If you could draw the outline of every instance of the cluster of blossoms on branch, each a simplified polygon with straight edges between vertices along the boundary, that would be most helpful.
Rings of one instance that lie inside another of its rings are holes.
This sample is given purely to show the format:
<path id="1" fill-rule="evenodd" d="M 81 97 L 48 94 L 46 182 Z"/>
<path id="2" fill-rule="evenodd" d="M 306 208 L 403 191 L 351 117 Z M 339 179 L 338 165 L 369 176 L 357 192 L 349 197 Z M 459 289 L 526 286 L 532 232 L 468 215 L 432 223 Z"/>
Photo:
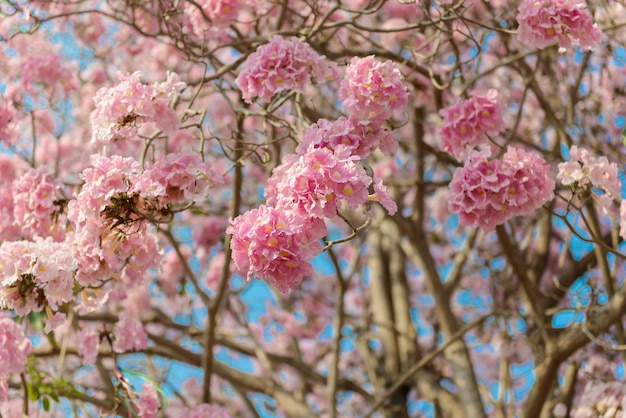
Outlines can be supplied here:
<path id="1" fill-rule="evenodd" d="M 606 215 L 613 213 L 613 201 L 617 198 L 621 197 L 621 183 L 618 176 L 618 166 L 614 163 L 610 163 L 605 156 L 595 157 L 586 149 L 574 145 L 569 149 L 570 161 L 559 163 L 558 167 L 559 171 L 557 177 L 564 186 L 569 186 L 575 194 L 580 194 L 584 192 L 590 193 L 595 197 L 603 212 Z M 597 194 L 593 192 L 594 189 L 603 194 Z"/>
<path id="2" fill-rule="evenodd" d="M 501 159 L 489 159 L 489 152 L 471 152 L 464 167 L 456 170 L 450 183 L 450 199 L 448 205 L 450 211 L 459 215 L 459 223 L 464 226 L 479 227 L 489 231 L 513 217 L 531 213 L 546 202 L 553 199 L 555 183 L 549 176 L 549 167 L 542 158 L 535 154 L 519 148 L 509 147 Z"/>
<path id="3" fill-rule="evenodd" d="M 221 182 L 221 177 L 196 153 L 182 153 L 168 155 L 152 166 L 142 169 L 140 164 L 130 157 L 96 155 L 92 157 L 92 166 L 82 173 L 85 184 L 76 198 L 69 203 L 68 217 L 75 226 L 75 233 L 80 240 L 84 255 L 78 257 L 79 263 L 84 264 L 80 277 L 91 285 L 121 269 L 132 277 L 141 276 L 141 272 L 152 266 L 155 261 L 155 245 L 146 229 L 148 221 L 159 222 L 170 220 L 177 204 L 200 202 L 206 199 L 212 187 Z"/>
<path id="4" fill-rule="evenodd" d="M 573 145 L 569 151 L 570 161 L 559 163 L 557 177 L 563 185 L 570 188 L 574 196 L 580 197 L 583 201 L 590 198 L 596 202 L 603 215 L 613 218 L 617 218 L 615 201 L 621 200 L 619 212 L 619 222 L 620 236 L 626 240 L 626 199 L 621 199 L 622 191 L 622 184 L 619 178 L 619 170 L 617 164 L 611 162 L 604 156 L 594 157 L 589 150 Z"/>
<path id="5" fill-rule="evenodd" d="M 96 108 L 92 113 L 90 119 L 92 130 L 92 142 L 106 144 L 112 141 L 131 138 L 136 135 L 138 127 L 144 123 L 153 122 L 155 126 L 169 136 L 176 131 L 180 125 L 180 121 L 176 113 L 170 106 L 171 100 L 187 86 L 182 82 L 176 73 L 168 73 L 166 81 L 149 85 L 141 82 L 141 72 L 137 71 L 132 74 L 117 74 L 120 81 L 115 87 L 99 89 L 94 98 Z"/>
<path id="6" fill-rule="evenodd" d="M 306 86 L 313 80 L 320 82 L 337 79 L 337 65 L 333 62 L 327 60 L 312 49 L 310 45 L 294 37 L 286 39 L 278 35 L 269 37 L 269 42 L 261 46 L 253 53 L 247 57 L 245 67 L 236 78 L 236 82 L 242 93 L 242 97 L 249 104 L 255 97 L 259 97 L 262 101 L 267 102 L 277 93 L 283 91 L 292 91 L 303 93 Z"/>
<path id="7" fill-rule="evenodd" d="M 518 38 L 520 42 L 527 43 L 541 49 L 545 48 L 556 40 L 562 50 L 570 49 L 573 45 L 579 45 L 582 50 L 593 50 L 601 38 L 601 32 L 594 22 L 587 8 L 584 0 L 523 0 L 519 8 L 517 19 L 519 23 Z"/>
<path id="8" fill-rule="evenodd" d="M 505 123 L 497 100 L 498 92 L 492 88 L 486 95 L 475 95 L 467 100 L 458 99 L 453 105 L 442 109 L 439 113 L 443 120 L 440 132 L 441 139 L 440 148 L 458 159 L 462 159 L 467 156 L 468 148 L 472 150 L 476 147 L 483 147 L 489 143 L 488 135 L 496 135 L 505 130 Z"/>
<path id="9" fill-rule="evenodd" d="M 7 379 L 9 374 L 14 373 L 20 373 L 24 370 L 32 345 L 29 339 L 25 336 L 21 326 L 16 323 L 8 317 L 0 316 L 0 402 L 7 401 Z"/>
<path id="10" fill-rule="evenodd" d="M 247 272 L 247 277 L 267 280 L 285 294 L 312 272 L 310 262 L 323 248 L 318 241 L 327 233 L 324 218 L 332 218 L 344 208 L 356 209 L 370 200 L 379 201 L 391 215 L 398 209 L 381 179 L 371 177 L 359 162 L 380 146 L 386 153 L 396 149 L 391 134 L 383 127 L 396 111 L 403 111 L 408 101 L 408 93 L 399 70 L 391 61 L 381 62 L 370 56 L 365 58 L 353 58 L 347 68 L 345 77 L 340 84 L 339 97 L 348 117 L 341 117 L 334 122 L 322 119 L 308 128 L 295 153 L 284 158 L 283 163 L 275 168 L 265 188 L 266 205 L 249 211 L 231 220 L 227 233 L 232 234 L 233 260 L 240 271 Z M 292 57 L 311 48 L 294 39 L 287 43 L 275 36 L 268 45 L 262 46 L 247 60 L 238 80 L 246 101 L 257 95 L 267 101 L 278 89 L 273 77 L 270 90 L 253 88 L 247 80 L 255 73 L 255 79 L 264 79 L 267 68 L 280 77 L 279 85 L 301 90 L 311 77 L 318 78 L 312 65 L 302 67 L 302 71 L 292 72 Z M 295 52 L 267 53 L 280 47 L 292 48 Z M 290 59 L 277 60 L 276 56 L 286 56 Z M 373 183 L 374 193 L 370 194 L 369 188 Z M 285 65 L 290 71 L 283 71 Z"/>

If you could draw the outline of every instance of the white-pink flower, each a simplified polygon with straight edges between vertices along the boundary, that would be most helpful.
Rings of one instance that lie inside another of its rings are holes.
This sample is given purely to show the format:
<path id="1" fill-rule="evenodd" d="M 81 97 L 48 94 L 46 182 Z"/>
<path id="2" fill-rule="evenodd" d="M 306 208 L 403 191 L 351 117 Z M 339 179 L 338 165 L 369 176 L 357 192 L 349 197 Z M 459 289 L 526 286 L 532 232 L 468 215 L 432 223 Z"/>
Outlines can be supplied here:
<path id="1" fill-rule="evenodd" d="M 559 170 L 557 177 L 563 185 L 571 187 L 575 193 L 591 191 L 604 214 L 612 214 L 615 210 L 613 202 L 614 199 L 621 197 L 621 182 L 618 176 L 618 166 L 614 163 L 610 163 L 605 156 L 595 157 L 586 149 L 573 145 L 570 149 L 570 162 L 560 162 L 558 166 Z"/>

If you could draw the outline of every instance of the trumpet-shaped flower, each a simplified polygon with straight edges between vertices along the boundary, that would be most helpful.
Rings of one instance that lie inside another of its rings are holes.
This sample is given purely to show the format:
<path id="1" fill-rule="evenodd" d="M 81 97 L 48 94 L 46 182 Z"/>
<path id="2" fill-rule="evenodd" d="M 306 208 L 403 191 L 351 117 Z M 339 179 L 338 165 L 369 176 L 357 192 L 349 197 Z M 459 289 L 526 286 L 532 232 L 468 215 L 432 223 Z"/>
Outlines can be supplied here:
<path id="1" fill-rule="evenodd" d="M 273 286 L 279 289 L 282 293 L 286 293 L 300 283 L 304 277 L 311 275 L 313 271 L 310 262 L 322 249 L 321 244 L 317 241 L 327 233 L 324 222 L 316 218 L 297 216 L 290 212 L 263 205 L 256 209 L 253 209 L 229 221 L 230 225 L 226 232 L 232 235 L 231 245 L 233 260 L 240 271 L 247 272 L 248 281 L 253 277 L 262 280 L 267 280 Z"/>
<path id="2" fill-rule="evenodd" d="M 346 70 L 346 74 L 340 85 L 339 95 L 343 108 L 348 115 L 355 118 L 361 123 L 366 125 L 372 122 L 380 123 L 391 118 L 393 111 L 405 111 L 408 103 L 408 93 L 403 81 L 403 77 L 396 65 L 390 61 L 381 62 L 373 56 L 363 58 L 353 57 Z"/>
<path id="3" fill-rule="evenodd" d="M 519 23 L 518 38 L 520 42 L 542 49 L 551 44 L 556 40 L 560 48 L 568 49 L 575 45 L 580 45 L 581 50 L 593 50 L 601 38 L 601 32 L 593 20 L 583 0 L 523 0 L 519 8 L 517 19 Z"/>
<path id="4" fill-rule="evenodd" d="M 336 64 L 327 60 L 312 49 L 310 45 L 301 41 L 294 37 L 287 39 L 275 35 L 270 37 L 268 43 L 260 46 L 254 53 L 250 54 L 244 64 L 244 68 L 237 77 L 236 82 L 242 92 L 243 99 L 248 103 L 252 103 L 254 97 L 259 97 L 263 102 L 268 102 L 276 93 L 287 90 L 291 90 L 302 93 L 307 85 L 313 80 L 318 82 L 337 79 L 337 69 Z"/>
<path id="5" fill-rule="evenodd" d="M 554 181 L 548 177 L 549 167 L 542 158 L 535 154 L 510 146 L 501 160 L 489 160 L 488 152 L 475 152 L 471 153 L 464 167 L 456 169 L 450 184 L 449 210 L 459 215 L 459 223 L 464 226 L 481 227 L 488 232 L 497 226 L 516 216 L 529 214 L 554 197 L 553 191 L 555 186 Z"/>

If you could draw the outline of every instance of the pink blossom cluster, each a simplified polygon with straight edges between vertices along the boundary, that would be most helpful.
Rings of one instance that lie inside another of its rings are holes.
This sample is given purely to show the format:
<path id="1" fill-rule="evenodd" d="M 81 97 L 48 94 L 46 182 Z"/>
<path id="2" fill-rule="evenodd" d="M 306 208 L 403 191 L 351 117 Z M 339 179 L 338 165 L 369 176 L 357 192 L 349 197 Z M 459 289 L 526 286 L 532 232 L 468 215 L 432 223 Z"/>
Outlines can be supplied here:
<path id="1" fill-rule="evenodd" d="M 158 197 L 161 205 L 176 204 L 187 202 L 203 202 L 207 197 L 211 189 L 222 182 L 221 176 L 214 171 L 210 163 L 203 161 L 200 154 L 189 152 L 187 153 L 177 153 L 169 154 L 164 158 L 159 159 L 152 167 L 144 171 L 142 177 L 133 186 L 130 190 L 138 193 Z"/>
<path id="2" fill-rule="evenodd" d="M 15 222 L 14 213 L 13 183 L 28 169 L 27 165 L 7 154 L 0 153 L 0 241 L 10 240 L 16 240 L 21 238 L 21 231 L 19 225 Z"/>
<path id="3" fill-rule="evenodd" d="M 366 125 L 371 123 L 378 124 L 391 118 L 394 111 L 405 111 L 408 101 L 408 91 L 404 85 L 402 75 L 396 65 L 391 61 L 380 62 L 373 55 L 363 58 L 353 57 L 347 67 L 345 76 L 340 83 L 339 95 L 344 111 L 351 117 Z"/>
<path id="4" fill-rule="evenodd" d="M 312 49 L 310 45 L 294 37 L 287 39 L 277 35 L 269 37 L 269 42 L 258 47 L 256 51 L 248 56 L 244 64 L 244 68 L 235 79 L 243 98 L 247 103 L 251 103 L 256 96 L 267 103 L 276 93 L 287 90 L 292 90 L 300 93 L 304 92 L 304 88 L 313 80 L 320 82 L 327 80 L 334 80 L 338 78 L 336 64 L 327 60 Z"/>
<path id="5" fill-rule="evenodd" d="M 626 385 L 620 381 L 612 381 L 608 382 L 592 380 L 586 384 L 582 395 L 577 403 L 572 410 L 572 418 L 581 418 L 618 417 L 623 416 L 626 411 Z"/>
<path id="6" fill-rule="evenodd" d="M 362 59 L 353 59 L 341 84 L 340 97 L 349 116 L 332 121 L 321 119 L 307 129 L 294 154 L 287 156 L 273 172 L 265 187 L 266 205 L 243 214 L 231 221 L 227 232 L 233 235 L 231 246 L 235 263 L 240 270 L 248 272 L 248 280 L 253 276 L 267 281 L 285 293 L 313 271 L 309 262 L 322 248 L 317 241 L 327 233 L 323 219 L 335 217 L 338 211 L 344 208 L 355 209 L 369 200 L 378 201 L 391 215 L 397 211 L 397 206 L 381 179 L 369 176 L 359 161 L 377 149 L 390 155 L 398 145 L 384 125 L 386 120 L 390 119 L 393 111 L 404 110 L 408 102 L 408 93 L 402 82 L 402 75 L 392 62 L 381 63 L 372 56 Z M 272 37 L 271 47 L 261 48 L 248 59 L 267 72 L 267 54 L 280 60 L 270 65 L 272 71 L 283 66 L 285 53 L 274 51 L 286 42 L 280 37 Z M 249 76 L 253 67 L 249 64 L 237 79 L 246 101 L 260 95 L 263 100 L 269 100 L 278 89 L 273 82 L 262 92 L 256 83 L 250 90 Z M 289 88 L 299 90 L 294 81 L 290 81 Z M 279 78 L 281 86 L 285 84 L 283 75 L 276 73 Z M 324 74 L 334 73 L 334 69 L 325 68 Z M 291 43 L 299 42 L 292 37 Z M 370 195 L 371 185 L 374 193 Z"/>
<path id="7" fill-rule="evenodd" d="M 219 26 L 228 26 L 235 20 L 242 6 L 240 0 L 203 0 L 198 2 L 206 16 L 210 18 L 212 25 Z"/>
<path id="8" fill-rule="evenodd" d="M 439 114 L 444 119 L 440 131 L 441 140 L 439 148 L 459 159 L 464 159 L 467 155 L 468 149 L 487 144 L 489 140 L 487 135 L 496 135 L 505 130 L 505 123 L 498 102 L 498 92 L 494 89 L 490 89 L 486 95 L 475 95 L 467 100 L 458 99 L 453 105 L 440 110 Z"/>
<path id="9" fill-rule="evenodd" d="M 521 43 L 528 44 L 543 49 L 557 39 L 559 47 L 563 49 L 568 49 L 575 45 L 579 45 L 582 50 L 593 50 L 601 39 L 601 32 L 598 28 L 588 10 L 584 0 L 523 0 L 518 11 L 517 19 L 519 23 L 518 38 Z"/>
<path id="10" fill-rule="evenodd" d="M 59 305 L 73 300 L 73 273 L 76 267 L 76 263 L 68 244 L 53 242 L 50 236 L 46 239 L 37 238 L 33 241 L 5 241 L 0 246 L 0 270 L 2 274 L 2 280 L 0 284 L 0 305 L 13 309 L 19 315 L 25 315 L 31 312 L 41 311 L 45 307 L 49 307 L 53 310 L 58 309 Z"/>
<path id="11" fill-rule="evenodd" d="M 6 375 L 12 373 L 19 373 L 23 372 L 27 359 L 31 349 L 31 342 L 24 334 L 22 328 L 16 323 L 8 317 L 0 317 L 0 380 L 2 380 L 2 375 Z"/>
<path id="12" fill-rule="evenodd" d="M 225 232 L 232 234 L 231 246 L 233 259 L 239 270 L 248 272 L 247 277 L 249 281 L 254 275 L 257 279 L 266 280 L 285 294 L 296 285 L 301 282 L 304 277 L 312 274 L 312 267 L 309 262 L 322 250 L 321 244 L 317 241 L 327 233 L 325 224 L 321 219 L 304 216 L 298 216 L 292 212 L 286 211 L 269 206 L 263 205 L 258 208 L 250 210 L 230 221 L 230 225 Z"/>
<path id="13" fill-rule="evenodd" d="M 310 148 L 306 153 L 288 156 L 283 163 L 275 169 L 266 186 L 265 193 L 267 203 L 281 209 L 291 211 L 300 216 L 311 216 L 321 218 L 333 218 L 344 203 L 352 210 L 366 202 L 369 195 L 368 188 L 372 181 L 363 167 L 357 164 L 359 157 L 351 155 L 351 150 L 344 146 L 339 146 L 333 151 L 327 148 Z"/>
<path id="14" fill-rule="evenodd" d="M 593 193 L 593 195 L 597 200 L 604 214 L 610 214 L 614 212 L 613 201 L 621 197 L 621 183 L 618 176 L 618 166 L 614 163 L 610 163 L 605 156 L 595 157 L 586 149 L 573 145 L 570 149 L 570 161 L 558 164 L 559 171 L 557 177 L 563 185 L 571 187 L 576 194 L 583 191 L 588 192 L 594 189 L 603 193 L 600 195 Z"/>
<path id="15" fill-rule="evenodd" d="M 60 54 L 54 53 L 31 55 L 25 60 L 21 64 L 20 84 L 27 90 L 32 90 L 32 85 L 37 84 L 43 84 L 51 88 L 55 94 L 60 90 L 66 95 L 78 88 L 77 80 L 74 72 L 73 72 L 63 64 L 64 59 Z"/>
<path id="16" fill-rule="evenodd" d="M 94 155 L 91 159 L 92 166 L 84 170 L 81 176 L 85 183 L 75 200 L 70 202 L 69 215 L 72 222 L 79 223 L 84 221 L 93 213 L 98 213 L 106 217 L 124 218 L 130 221 L 140 220 L 143 215 L 161 211 L 169 205 L 187 202 L 200 202 L 207 198 L 211 188 L 222 182 L 221 176 L 216 173 L 208 162 L 204 162 L 198 154 L 192 153 L 169 154 L 150 167 L 143 169 L 137 161 L 130 157 Z"/>
<path id="17" fill-rule="evenodd" d="M 549 167 L 543 159 L 536 154 L 518 148 L 510 147 L 500 160 L 489 160 L 489 152 L 471 152 L 464 166 L 456 170 L 450 183 L 450 198 L 448 205 L 450 212 L 458 214 L 460 224 L 464 226 L 480 227 L 489 232 L 512 217 L 529 214 L 554 197 L 553 191 L 556 183 L 549 177 Z"/>
<path id="18" fill-rule="evenodd" d="M 305 132 L 304 137 L 296 149 L 296 153 L 301 154 L 305 153 L 309 147 L 318 148 L 328 148 L 332 150 L 339 146 L 343 146 L 351 150 L 351 153 L 360 157 L 364 158 L 376 149 L 380 149 L 385 155 L 391 155 L 397 148 L 397 142 L 393 137 L 390 131 L 386 129 L 381 125 L 371 123 L 367 125 L 360 124 L 357 120 L 351 117 L 347 118 L 343 116 L 334 121 L 330 121 L 325 119 L 320 119 L 314 124 L 307 128 Z"/>
<path id="19" fill-rule="evenodd" d="M 14 203 L 13 212 L 16 223 L 20 226 L 23 236 L 28 239 L 51 236 L 58 240 L 62 239 L 64 225 L 60 225 L 52 216 L 60 211 L 57 194 L 61 186 L 57 180 L 53 179 L 48 168 L 43 166 L 37 169 L 30 170 L 13 182 L 13 199 Z"/>
<path id="20" fill-rule="evenodd" d="M 182 153 L 169 155 L 151 167 L 143 169 L 137 161 L 130 157 L 94 155 L 91 159 L 91 167 L 84 170 L 81 176 L 84 181 L 81 191 L 68 205 L 68 218 L 74 228 L 72 239 L 75 245 L 78 264 L 77 281 L 85 286 L 95 286 L 108 275 L 121 270 L 129 277 L 140 278 L 147 269 L 158 265 L 159 254 L 154 236 L 147 229 L 148 220 L 160 220 L 172 215 L 171 204 L 199 202 L 207 198 L 211 187 L 220 182 L 221 178 L 212 169 L 210 165 L 195 154 Z"/>
<path id="21" fill-rule="evenodd" d="M 113 350 L 118 353 L 122 353 L 133 350 L 142 350 L 148 347 L 148 342 L 147 335 L 144 330 L 142 323 L 125 312 L 119 314 L 119 319 L 115 327 L 114 335 Z"/>
<path id="22" fill-rule="evenodd" d="M 120 82 L 116 86 L 109 88 L 102 88 L 97 91 L 94 100 L 96 107 L 89 117 L 92 129 L 92 142 L 105 144 L 116 140 L 130 138 L 135 135 L 140 124 L 148 122 L 154 122 L 155 126 L 166 134 L 171 136 L 178 128 L 181 122 L 176 113 L 170 106 L 171 100 L 186 87 L 185 83 L 181 82 L 177 74 L 168 72 L 166 81 L 149 85 L 141 82 L 141 72 L 138 71 L 132 74 L 118 74 Z"/>
<path id="23" fill-rule="evenodd" d="M 154 387 L 152 383 L 146 382 L 142 384 L 141 390 L 137 398 L 136 406 L 137 408 L 137 414 L 139 418 L 156 418 L 158 413 L 159 407 L 159 396 L 157 391 Z"/>

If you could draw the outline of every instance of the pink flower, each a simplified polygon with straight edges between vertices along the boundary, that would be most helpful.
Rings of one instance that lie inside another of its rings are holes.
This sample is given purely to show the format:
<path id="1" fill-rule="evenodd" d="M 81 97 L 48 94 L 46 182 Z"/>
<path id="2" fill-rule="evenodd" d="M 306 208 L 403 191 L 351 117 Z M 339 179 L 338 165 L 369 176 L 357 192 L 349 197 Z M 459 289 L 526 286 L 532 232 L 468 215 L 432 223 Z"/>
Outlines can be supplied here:
<path id="1" fill-rule="evenodd" d="M 295 153 L 304 154 L 309 147 L 318 148 L 328 148 L 333 151 L 339 145 L 349 148 L 354 155 L 364 158 L 378 148 L 384 153 L 389 155 L 397 149 L 397 142 L 393 137 L 391 133 L 380 124 L 373 122 L 367 125 L 360 124 L 356 119 L 352 118 L 341 117 L 332 122 L 325 119 L 320 119 L 306 130 L 303 140 L 299 143 Z"/>
<path id="2" fill-rule="evenodd" d="M 169 154 L 164 158 L 157 161 L 154 166 L 147 170 L 143 174 L 130 189 L 131 193 L 136 192 L 143 195 L 158 197 L 160 205 L 177 204 L 188 202 L 201 202 L 207 199 L 210 189 L 224 180 L 216 173 L 208 162 L 204 162 L 199 154 L 190 152 L 189 153 Z"/>
<path id="3" fill-rule="evenodd" d="M 137 413 L 140 418 L 156 418 L 159 408 L 159 400 L 158 393 L 152 384 L 146 382 L 142 385 L 140 394 L 138 395 L 137 402 Z"/>
<path id="4" fill-rule="evenodd" d="M 76 77 L 74 73 L 64 65 L 65 59 L 59 54 L 50 52 L 34 55 L 30 54 L 27 59 L 22 62 L 20 66 L 21 71 L 20 78 L 20 82 L 28 92 L 32 92 L 32 84 L 42 84 L 48 86 L 53 91 L 57 92 L 61 89 L 65 95 L 77 89 L 78 85 Z"/>
<path id="5" fill-rule="evenodd" d="M 470 154 L 464 167 L 456 169 L 450 184 L 450 198 L 448 205 L 450 212 L 458 214 L 460 224 L 464 226 L 481 227 L 486 231 L 490 231 L 512 217 L 529 214 L 554 197 L 553 191 L 555 186 L 554 181 L 548 177 L 550 167 L 538 155 L 513 147 L 509 147 L 501 160 L 488 160 L 489 152 L 474 152 Z"/>
<path id="6" fill-rule="evenodd" d="M 575 45 L 580 45 L 581 50 L 593 50 L 601 38 L 601 32 L 593 20 L 583 0 L 523 0 L 519 8 L 517 19 L 519 23 L 518 38 L 521 43 L 533 45 L 541 50 L 557 39 L 560 48 L 568 49 Z"/>
<path id="7" fill-rule="evenodd" d="M 337 79 L 337 71 L 336 64 L 327 60 L 318 54 L 306 43 L 300 41 L 294 37 L 287 39 L 275 35 L 270 37 L 268 43 L 260 46 L 255 52 L 249 55 L 244 64 L 244 68 L 237 77 L 236 82 L 242 92 L 242 97 L 247 103 L 251 103 L 255 97 L 260 97 L 262 101 L 268 102 L 276 93 L 287 90 L 292 90 L 300 93 L 304 93 L 304 88 L 309 85 L 312 79 L 318 82 Z"/>
<path id="8" fill-rule="evenodd" d="M 199 2 L 202 7 L 202 9 L 210 19 L 212 24 L 219 26 L 228 26 L 233 22 L 241 9 L 240 0 L 204 0 Z"/>
<path id="9" fill-rule="evenodd" d="M 141 83 L 141 72 L 136 72 L 132 74 L 118 74 L 120 81 L 114 88 L 102 88 L 96 92 L 94 99 L 96 109 L 91 113 L 90 120 L 92 127 L 92 142 L 97 142 L 105 144 L 115 140 L 130 138 L 136 134 L 138 124 L 152 122 L 167 135 L 172 135 L 178 128 L 180 121 L 174 110 L 169 107 L 169 103 L 174 96 L 184 89 L 185 85 L 175 73 L 168 73 L 166 82 L 149 85 Z"/>
<path id="10" fill-rule="evenodd" d="M 467 154 L 467 147 L 472 148 L 488 144 L 489 140 L 486 135 L 497 135 L 505 129 L 505 124 L 497 100 L 498 92 L 492 89 L 485 95 L 476 95 L 465 101 L 458 99 L 455 104 L 439 111 L 443 119 L 443 123 L 440 131 L 441 139 L 440 148 L 458 159 L 463 159 Z"/>
<path id="11" fill-rule="evenodd" d="M 97 358 L 99 349 L 99 334 L 93 330 L 88 328 L 84 328 L 76 335 L 77 339 L 76 346 L 78 354 L 82 359 L 84 365 L 89 365 L 94 364 Z"/>
<path id="12" fill-rule="evenodd" d="M 339 97 L 342 102 L 342 106 L 346 113 L 363 124 L 368 124 L 374 122 L 380 123 L 385 120 L 390 119 L 393 111 L 405 112 L 408 101 L 408 92 L 403 83 L 403 77 L 396 65 L 392 61 L 380 62 L 373 56 L 363 58 L 353 57 L 347 67 L 345 76 L 340 83 Z"/>
<path id="13" fill-rule="evenodd" d="M 115 339 L 113 343 L 113 350 L 118 353 L 122 353 L 134 350 L 142 350 L 148 347 L 148 343 L 147 336 L 144 330 L 141 322 L 130 317 L 126 312 L 120 313 L 118 322 L 115 327 L 114 333 Z"/>
<path id="14" fill-rule="evenodd" d="M 63 235 L 63 230 L 65 226 L 54 221 L 53 214 L 60 212 L 61 208 L 57 202 L 57 192 L 60 188 L 60 183 L 52 178 L 48 169 L 43 166 L 37 169 L 30 170 L 13 182 L 13 196 L 14 204 L 13 213 L 16 221 L 21 228 L 23 235 L 28 238 L 52 236 L 56 239 L 61 239 Z"/>
<path id="15" fill-rule="evenodd" d="M 76 267 L 76 262 L 73 258 L 68 244 L 53 242 L 51 238 L 46 239 L 36 238 L 34 242 L 22 241 L 3 242 L 0 246 L 0 271 L 2 278 L 0 282 L 0 304 L 15 310 L 18 315 L 25 315 L 34 311 L 40 311 L 47 305 L 53 310 L 57 309 L 59 305 L 73 300 L 73 274 Z"/>
<path id="16" fill-rule="evenodd" d="M 383 184 L 382 179 L 375 177 L 373 186 L 375 193 L 374 197 L 369 199 L 378 201 L 387 211 L 390 215 L 394 215 L 397 211 L 397 204 L 393 199 L 387 187 Z"/>
<path id="17" fill-rule="evenodd" d="M 326 234 L 326 228 L 323 222 L 319 219 L 297 216 L 279 209 L 262 205 L 243 214 L 234 219 L 229 220 L 230 224 L 226 232 L 232 235 L 231 246 L 233 260 L 240 271 L 248 272 L 247 277 L 249 281 L 253 276 L 259 279 L 268 281 L 282 292 L 286 293 L 302 280 L 305 276 L 309 276 L 314 272 L 309 262 L 323 249 L 318 240 Z"/>
<path id="18" fill-rule="evenodd" d="M 333 152 L 327 148 L 311 148 L 305 153 L 299 156 L 291 155 L 286 158 L 282 165 L 276 168 L 267 183 L 265 191 L 267 203 L 281 209 L 293 211 L 300 216 L 330 217 L 334 217 L 344 203 L 350 208 L 354 209 L 367 201 L 369 193 L 368 188 L 372 181 L 363 167 L 357 164 L 359 157 L 351 155 L 350 148 L 343 146 L 338 146 Z"/>
<path id="19" fill-rule="evenodd" d="M 31 343 L 24 334 L 21 327 L 9 318 L 4 317 L 0 319 L 0 375 L 12 373 L 19 373 L 23 372 L 27 359 L 31 349 Z"/>

